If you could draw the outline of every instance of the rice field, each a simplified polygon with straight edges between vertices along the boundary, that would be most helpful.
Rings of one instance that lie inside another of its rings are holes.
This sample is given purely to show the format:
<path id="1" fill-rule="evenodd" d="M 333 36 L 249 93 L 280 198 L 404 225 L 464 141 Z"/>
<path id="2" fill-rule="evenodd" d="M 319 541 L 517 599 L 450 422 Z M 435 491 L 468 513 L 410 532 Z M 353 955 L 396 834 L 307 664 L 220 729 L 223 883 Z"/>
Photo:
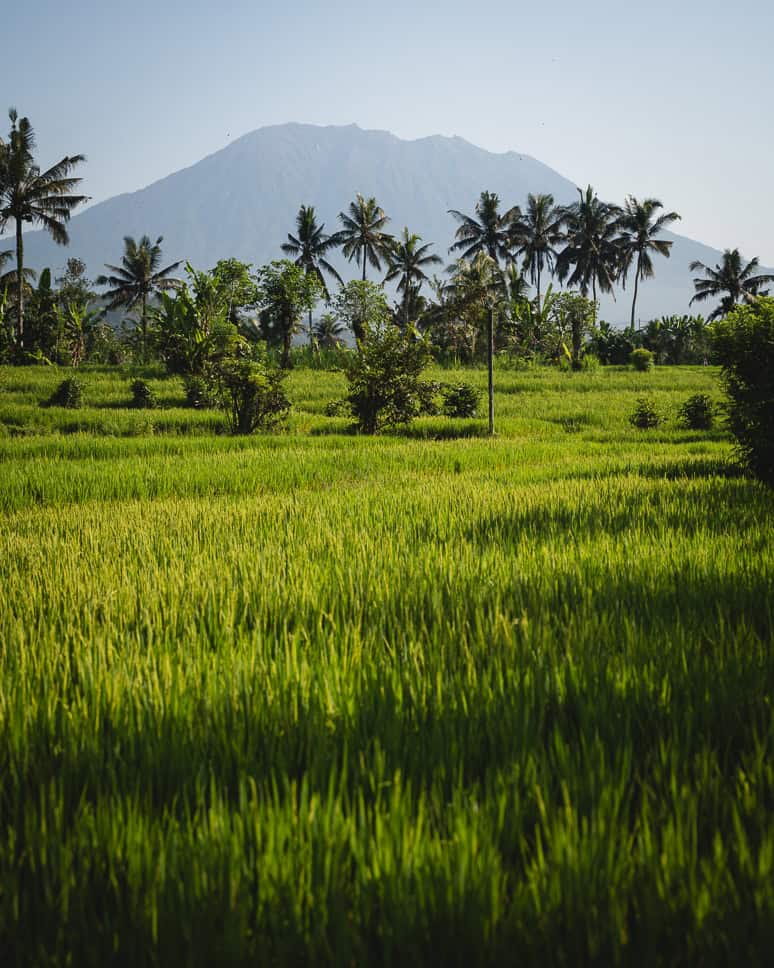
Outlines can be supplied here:
<path id="1" fill-rule="evenodd" d="M 485 420 L 421 419 L 405 432 L 369 439 L 351 434 L 346 417 L 325 417 L 325 405 L 345 393 L 341 374 L 298 369 L 287 382 L 294 409 L 286 433 L 231 439 L 218 412 L 185 409 L 182 383 L 146 370 L 161 406 L 148 412 L 127 409 L 132 372 L 84 368 L 85 407 L 77 412 L 39 406 L 65 374 L 53 368 L 0 369 L 0 949 L 3 965 L 766 965 L 774 948 L 774 493 L 736 472 L 726 432 L 679 430 L 676 409 L 693 392 L 718 394 L 716 370 L 702 367 L 628 371 L 497 371 L 497 438 L 485 437 Z M 635 431 L 626 418 L 643 394 L 651 395 L 668 420 L 658 430 Z M 486 385 L 484 370 L 438 371 L 432 377 Z"/>

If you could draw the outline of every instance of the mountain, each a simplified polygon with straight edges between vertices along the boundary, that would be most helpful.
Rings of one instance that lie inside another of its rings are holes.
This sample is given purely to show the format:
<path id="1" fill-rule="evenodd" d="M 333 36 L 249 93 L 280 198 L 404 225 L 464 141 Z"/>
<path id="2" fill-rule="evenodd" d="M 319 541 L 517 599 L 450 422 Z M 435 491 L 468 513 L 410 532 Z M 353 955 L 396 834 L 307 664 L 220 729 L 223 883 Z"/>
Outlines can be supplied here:
<path id="1" fill-rule="evenodd" d="M 437 245 L 436 251 L 446 260 L 456 225 L 448 213 L 450 207 L 471 213 L 482 190 L 497 191 L 505 206 L 524 203 L 528 193 L 552 193 L 559 204 L 577 199 L 575 184 L 527 154 L 511 152 L 496 155 L 457 137 L 433 136 L 407 142 L 387 132 L 362 130 L 356 125 L 323 127 L 299 124 L 265 127 L 244 136 L 197 163 L 133 193 L 120 195 L 91 207 L 70 221 L 70 247 L 58 247 L 41 231 L 26 235 L 25 260 L 30 267 L 59 269 L 70 255 L 84 259 L 92 278 L 102 272 L 104 263 L 118 263 L 123 252 L 122 236 L 163 236 L 164 263 L 185 259 L 197 267 L 212 267 L 220 258 L 233 257 L 258 265 L 283 256 L 279 247 L 293 227 L 300 204 L 312 204 L 330 233 L 337 228 L 337 215 L 357 193 L 375 196 L 391 219 L 390 229 L 396 234 L 405 226 Z M 720 252 L 683 237 L 664 233 L 674 240 L 671 259 L 656 258 L 656 277 L 641 284 L 637 312 L 643 321 L 659 315 L 686 312 L 693 291 L 689 263 L 695 259 L 713 265 L 722 257 Z M 617 301 L 603 297 L 600 315 L 615 323 L 629 322 L 630 293 L 618 291 Z M 344 278 L 357 276 L 356 266 L 349 265 Z"/>

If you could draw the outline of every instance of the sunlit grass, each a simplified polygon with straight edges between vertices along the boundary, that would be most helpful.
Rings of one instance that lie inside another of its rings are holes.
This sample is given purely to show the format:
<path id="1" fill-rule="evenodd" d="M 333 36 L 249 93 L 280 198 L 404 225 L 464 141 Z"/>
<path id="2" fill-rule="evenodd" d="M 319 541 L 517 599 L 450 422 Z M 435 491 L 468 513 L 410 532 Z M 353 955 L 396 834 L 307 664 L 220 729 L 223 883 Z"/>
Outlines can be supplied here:
<path id="1" fill-rule="evenodd" d="M 2 370 L 0 479 L 0 947 L 17 963 L 71 964 L 764 964 L 774 942 L 774 654 L 774 497 L 734 470 L 724 432 L 634 431 L 625 420 L 637 397 L 648 390 L 672 414 L 691 392 L 717 392 L 712 370 L 682 368 L 649 372 L 498 372 L 498 438 L 481 437 L 482 421 L 420 420 L 409 432 L 371 440 L 348 433 L 346 418 L 325 418 L 324 404 L 345 392 L 342 374 L 297 370 L 288 381 L 295 408 L 287 433 L 236 440 L 219 432 L 219 415 L 184 410 L 182 384 L 157 378 L 158 412 L 122 411 L 130 378 L 110 371 L 83 372 L 89 408 L 66 414 L 37 406 L 63 375 L 45 370 Z M 485 372 L 452 374 L 484 386 Z M 93 432 L 71 432 L 81 418 Z"/>

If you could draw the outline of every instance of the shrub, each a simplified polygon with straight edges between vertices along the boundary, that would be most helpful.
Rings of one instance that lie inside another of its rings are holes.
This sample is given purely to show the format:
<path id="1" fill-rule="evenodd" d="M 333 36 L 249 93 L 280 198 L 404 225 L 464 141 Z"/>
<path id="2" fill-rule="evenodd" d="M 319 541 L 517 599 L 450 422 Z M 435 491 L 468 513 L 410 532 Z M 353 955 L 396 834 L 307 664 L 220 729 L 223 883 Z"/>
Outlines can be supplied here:
<path id="1" fill-rule="evenodd" d="M 404 332 L 390 323 L 379 323 L 373 326 L 367 324 L 357 350 L 346 368 L 349 381 L 347 399 L 360 431 L 371 434 L 386 427 L 409 423 L 427 404 L 427 388 L 421 376 L 430 359 L 429 343 L 412 329 Z"/>
<path id="2" fill-rule="evenodd" d="M 737 307 L 730 311 L 725 319 L 714 324 L 711 339 L 714 352 L 722 368 L 722 380 L 730 401 L 727 407 L 729 426 L 736 440 L 740 458 L 747 468 L 760 479 L 774 486 L 774 298 L 759 297 L 753 304 Z"/>
<path id="3" fill-rule="evenodd" d="M 633 412 L 629 417 L 629 421 L 631 425 L 639 429 L 650 429 L 658 427 L 662 421 L 661 416 L 652 400 L 647 398 L 639 398 Z"/>
<path id="4" fill-rule="evenodd" d="M 636 371 L 643 372 L 649 371 L 653 367 L 654 356 L 651 351 L 643 348 L 639 348 L 632 351 L 629 358 L 631 364 Z"/>
<path id="5" fill-rule="evenodd" d="M 445 415 L 454 418 L 471 418 L 476 416 L 482 394 L 479 389 L 465 383 L 450 385 L 444 385 L 441 390 L 443 398 L 442 410 Z"/>
<path id="6" fill-rule="evenodd" d="M 324 414 L 329 417 L 345 416 L 350 414 L 351 410 L 350 409 L 349 401 L 345 399 L 336 399 L 328 402 L 324 409 Z"/>
<path id="7" fill-rule="evenodd" d="M 156 404 L 155 396 L 153 391 L 146 382 L 140 379 L 136 379 L 131 385 L 132 399 L 131 406 L 138 409 L 150 409 L 155 408 Z"/>
<path id="8" fill-rule="evenodd" d="M 683 428 L 694 430 L 706 430 L 711 428 L 714 422 L 715 408 L 708 394 L 694 394 L 678 409 L 678 422 Z"/>
<path id="9" fill-rule="evenodd" d="M 261 362 L 252 361 L 248 359 L 232 359 L 220 363 L 215 372 L 215 379 L 220 406 L 226 411 L 230 431 L 234 434 L 246 435 L 258 430 L 268 430 L 277 426 L 286 416 L 290 408 L 290 404 L 282 385 L 286 374 L 275 368 L 270 368 Z"/>
<path id="10" fill-rule="evenodd" d="M 83 385 L 76 377 L 71 377 L 62 381 L 46 403 L 49 406 L 57 406 L 72 409 L 77 409 L 82 406 L 83 392 Z"/>
<path id="11" fill-rule="evenodd" d="M 205 409 L 215 406 L 216 402 L 211 384 L 204 377 L 198 376 L 188 376 L 184 382 L 184 386 L 187 406 L 196 409 Z"/>

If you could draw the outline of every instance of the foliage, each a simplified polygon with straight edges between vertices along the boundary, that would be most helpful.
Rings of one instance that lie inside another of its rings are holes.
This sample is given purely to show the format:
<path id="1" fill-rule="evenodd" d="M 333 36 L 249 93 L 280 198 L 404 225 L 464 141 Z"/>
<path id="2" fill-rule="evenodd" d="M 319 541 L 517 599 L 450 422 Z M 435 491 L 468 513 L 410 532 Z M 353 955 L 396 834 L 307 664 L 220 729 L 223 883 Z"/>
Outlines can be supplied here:
<path id="1" fill-rule="evenodd" d="M 736 440 L 740 456 L 745 465 L 759 478 L 774 487 L 774 298 L 760 297 L 754 303 L 732 309 L 724 319 L 715 324 L 712 334 L 713 349 L 722 367 L 722 381 L 730 400 L 727 409 L 729 426 Z"/>
<path id="2" fill-rule="evenodd" d="M 138 242 L 130 236 L 124 236 L 124 251 L 120 266 L 106 264 L 109 274 L 99 276 L 96 280 L 97 286 L 108 287 L 104 297 L 107 301 L 108 311 L 120 308 L 130 311 L 139 306 L 140 310 L 141 354 L 143 362 L 147 362 L 150 345 L 148 337 L 148 305 L 150 300 L 178 287 L 179 283 L 171 274 L 179 267 L 180 262 L 175 262 L 161 269 L 163 237 L 159 236 L 153 244 L 148 236 L 144 235 Z"/>
<path id="3" fill-rule="evenodd" d="M 424 270 L 429 266 L 442 263 L 439 256 L 429 253 L 433 243 L 420 245 L 421 237 L 416 234 L 409 233 L 408 228 L 404 227 L 401 238 L 391 241 L 387 249 L 388 271 L 384 282 L 398 281 L 398 292 L 402 293 L 402 303 L 401 324 L 407 327 L 411 319 L 412 302 L 415 303 L 423 282 L 426 282 L 428 278 Z"/>
<path id="4" fill-rule="evenodd" d="M 340 286 L 344 283 L 336 269 L 328 260 L 328 254 L 340 244 L 338 237 L 325 234 L 323 224 L 318 225 L 314 207 L 302 205 L 296 217 L 296 235 L 288 234 L 286 242 L 282 244 L 281 249 L 287 255 L 296 257 L 295 264 L 302 267 L 307 272 L 315 275 L 318 279 L 320 291 L 327 301 L 330 297 L 325 278 L 326 274 L 332 277 Z"/>
<path id="5" fill-rule="evenodd" d="M 649 321 L 640 335 L 644 347 L 651 350 L 659 364 L 681 364 L 706 362 L 709 354 L 709 338 L 707 324 L 702 316 L 672 315 Z"/>
<path id="6" fill-rule="evenodd" d="M 405 332 L 391 324 L 369 325 L 347 368 L 349 403 L 359 429 L 365 434 L 373 434 L 382 429 L 408 423 L 427 406 L 427 391 L 420 377 L 431 359 L 428 341 L 411 328 Z"/>
<path id="7" fill-rule="evenodd" d="M 625 287 L 628 274 L 634 264 L 634 291 L 632 301 L 630 327 L 634 330 L 639 281 L 655 277 L 655 270 L 652 259 L 652 254 L 658 254 L 669 259 L 672 242 L 657 237 L 661 232 L 681 217 L 675 211 L 658 215 L 664 204 L 656 198 L 647 198 L 641 201 L 633 196 L 628 196 L 617 220 L 617 227 L 620 234 L 617 243 L 620 256 L 620 275 Z"/>
<path id="8" fill-rule="evenodd" d="M 381 270 L 382 260 L 387 258 L 393 239 L 384 231 L 389 219 L 373 197 L 366 199 L 358 193 L 346 212 L 338 213 L 342 227 L 334 237 L 335 244 L 341 246 L 344 256 L 351 261 L 362 262 L 362 282 L 366 281 L 367 263 L 377 270 Z"/>
<path id="9" fill-rule="evenodd" d="M 216 270 L 212 272 L 197 271 L 187 264 L 188 283 L 177 284 L 174 297 L 166 292 L 160 292 L 160 307 L 152 312 L 154 343 L 169 372 L 184 375 L 203 375 L 217 361 L 231 354 L 240 341 L 236 328 L 229 320 L 229 314 L 234 304 L 229 304 L 228 291 L 222 286 Z"/>
<path id="10" fill-rule="evenodd" d="M 476 416 L 482 394 L 478 388 L 466 383 L 444 384 L 441 389 L 443 400 L 442 410 L 445 415 L 455 418 L 471 418 Z"/>
<path id="11" fill-rule="evenodd" d="M 522 258 L 524 269 L 529 272 L 530 280 L 537 290 L 537 313 L 541 312 L 541 275 L 546 269 L 553 275 L 555 267 L 555 261 L 558 254 L 557 247 L 564 239 L 563 227 L 564 211 L 555 205 L 553 194 L 535 194 L 529 193 L 527 200 L 527 208 L 525 213 L 516 212 L 512 218 L 510 231 L 515 256 Z"/>
<path id="12" fill-rule="evenodd" d="M 646 372 L 652 369 L 654 362 L 654 355 L 650 350 L 643 348 L 637 348 L 631 352 L 629 359 L 630 363 L 635 370 L 641 372 Z"/>
<path id="13" fill-rule="evenodd" d="M 59 384 L 54 392 L 46 402 L 46 406 L 52 406 L 61 407 L 69 409 L 78 409 L 82 406 L 83 396 L 83 383 L 74 376 L 65 379 Z"/>
<path id="14" fill-rule="evenodd" d="M 57 341 L 58 357 L 60 362 L 67 362 L 74 367 L 78 367 L 90 355 L 98 336 L 98 328 L 101 324 L 102 314 L 96 310 L 89 310 L 86 305 L 73 300 L 56 306 L 56 318 L 58 326 Z"/>
<path id="15" fill-rule="evenodd" d="M 343 336 L 345 328 L 333 313 L 325 313 L 318 320 L 313 330 L 314 338 L 318 347 L 322 349 L 336 349 L 343 345 Z"/>
<path id="16" fill-rule="evenodd" d="M 579 189 L 579 200 L 563 209 L 563 218 L 565 226 L 565 244 L 556 261 L 556 269 L 559 279 L 574 288 L 578 288 L 583 296 L 588 297 L 590 290 L 595 303 L 597 299 L 597 291 L 610 292 L 619 274 L 620 268 L 620 252 L 617 241 L 618 221 L 621 211 L 617 206 L 600 201 L 590 184 L 584 192 Z"/>
<path id="17" fill-rule="evenodd" d="M 9 112 L 11 130 L 7 142 L 0 141 L 0 234 L 4 233 L 9 222 L 14 223 L 16 235 L 16 298 L 15 305 L 17 320 L 16 339 L 20 350 L 24 350 L 24 311 L 26 275 L 24 265 L 23 226 L 39 224 L 50 234 L 56 244 L 65 245 L 69 240 L 66 225 L 74 209 L 88 198 L 72 193 L 82 179 L 73 176 L 73 171 L 86 159 L 81 155 L 66 156 L 43 173 L 35 160 L 35 135 L 28 118 L 20 118 L 13 107 Z"/>
<path id="18" fill-rule="evenodd" d="M 355 280 L 343 285 L 333 302 L 334 315 L 354 334 L 357 343 L 362 342 L 368 332 L 383 327 L 391 316 L 386 296 L 382 287 L 367 280 L 363 281 Z"/>
<path id="19" fill-rule="evenodd" d="M 264 362 L 246 358 L 230 358 L 219 363 L 214 371 L 214 385 L 221 408 L 225 410 L 231 434 L 247 435 L 259 430 L 267 431 L 276 428 L 286 417 L 290 407 L 283 385 L 285 371 L 267 366 Z"/>
<path id="20" fill-rule="evenodd" d="M 141 379 L 137 379 L 132 382 L 131 387 L 132 399 L 131 406 L 136 409 L 153 409 L 157 406 L 155 395 L 152 389 L 147 382 Z"/>
<path id="21" fill-rule="evenodd" d="M 213 388 L 210 381 L 204 377 L 199 375 L 188 375 L 184 381 L 185 397 L 187 406 L 194 409 L 205 409 L 215 406 L 216 404 Z"/>
<path id="22" fill-rule="evenodd" d="M 629 423 L 635 428 L 644 430 L 656 428 L 662 423 L 662 417 L 655 403 L 651 398 L 638 398 L 634 411 L 629 416 Z"/>
<path id="23" fill-rule="evenodd" d="M 719 297 L 720 302 L 709 315 L 708 320 L 712 321 L 726 315 L 739 303 L 752 303 L 758 295 L 766 295 L 767 291 L 762 292 L 761 287 L 774 281 L 774 274 L 757 273 L 760 264 L 757 257 L 746 263 L 738 249 L 724 251 L 721 263 L 712 268 L 697 260 L 691 263 L 690 268 L 692 272 L 703 271 L 703 276 L 694 278 L 695 295 L 691 298 L 691 303 Z"/>
<path id="24" fill-rule="evenodd" d="M 311 311 L 324 292 L 319 277 L 314 273 L 307 272 L 303 267 L 288 260 L 279 260 L 259 269 L 257 275 L 260 308 L 260 326 L 262 335 L 269 345 L 279 345 L 282 349 L 282 367 L 288 369 L 291 363 L 291 344 L 293 335 L 297 332 L 303 314 Z"/>
<path id="25" fill-rule="evenodd" d="M 713 426 L 715 414 L 715 407 L 710 396 L 701 392 L 691 396 L 678 410 L 678 424 L 686 429 L 697 430 L 708 430 Z"/>

